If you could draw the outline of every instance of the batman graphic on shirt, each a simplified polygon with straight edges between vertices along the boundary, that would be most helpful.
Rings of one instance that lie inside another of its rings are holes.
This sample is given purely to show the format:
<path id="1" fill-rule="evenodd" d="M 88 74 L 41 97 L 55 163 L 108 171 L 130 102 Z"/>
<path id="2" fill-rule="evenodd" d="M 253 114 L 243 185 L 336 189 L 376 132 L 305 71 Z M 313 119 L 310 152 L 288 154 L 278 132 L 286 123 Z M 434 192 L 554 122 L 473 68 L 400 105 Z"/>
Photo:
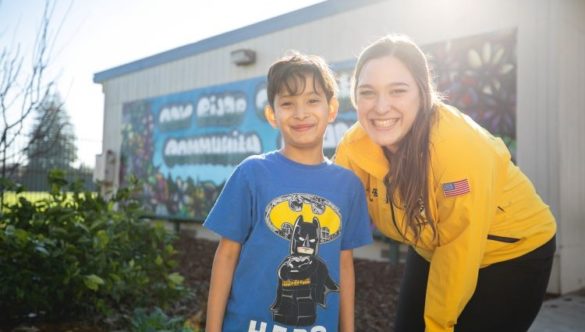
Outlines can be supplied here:
<path id="1" fill-rule="evenodd" d="M 279 235 L 290 240 L 290 254 L 284 258 L 278 268 L 278 285 L 274 303 L 270 308 L 274 321 L 283 324 L 297 326 L 309 326 L 315 323 L 317 316 L 317 304 L 326 308 L 326 296 L 330 291 L 339 292 L 339 285 L 331 278 L 326 264 L 318 255 L 320 244 L 336 238 L 340 233 L 340 225 L 338 214 L 325 199 L 313 195 L 308 197 L 300 194 L 295 194 L 288 197 L 286 204 L 290 214 L 278 213 L 279 202 L 273 205 L 272 214 L 268 212 L 267 217 L 283 217 L 287 219 L 296 216 L 293 224 L 283 223 Z M 320 217 L 326 219 L 325 228 L 321 224 Z M 279 223 L 271 222 L 272 226 Z"/>

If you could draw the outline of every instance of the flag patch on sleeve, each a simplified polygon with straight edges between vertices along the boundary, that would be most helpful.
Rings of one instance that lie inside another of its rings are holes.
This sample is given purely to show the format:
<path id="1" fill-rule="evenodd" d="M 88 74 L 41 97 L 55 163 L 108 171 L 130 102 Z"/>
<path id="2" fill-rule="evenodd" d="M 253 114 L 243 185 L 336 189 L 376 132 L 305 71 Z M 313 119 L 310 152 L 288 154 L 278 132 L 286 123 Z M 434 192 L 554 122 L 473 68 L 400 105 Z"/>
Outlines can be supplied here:
<path id="1" fill-rule="evenodd" d="M 442 184 L 442 187 L 445 197 L 450 197 L 459 196 L 470 192 L 470 188 L 469 183 L 467 179 Z"/>

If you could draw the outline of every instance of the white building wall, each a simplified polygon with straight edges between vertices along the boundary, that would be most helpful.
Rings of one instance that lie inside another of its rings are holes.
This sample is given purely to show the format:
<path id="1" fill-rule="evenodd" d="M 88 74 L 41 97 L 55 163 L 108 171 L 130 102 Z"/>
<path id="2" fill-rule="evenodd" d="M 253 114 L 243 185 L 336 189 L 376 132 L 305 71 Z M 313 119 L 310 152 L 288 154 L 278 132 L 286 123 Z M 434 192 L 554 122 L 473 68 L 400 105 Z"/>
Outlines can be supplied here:
<path id="1" fill-rule="evenodd" d="M 112 82 L 107 84 L 103 84 L 104 102 L 104 120 L 102 141 L 103 139 L 102 148 L 102 156 L 106 156 L 106 151 L 111 150 L 115 155 L 115 169 L 119 169 L 120 148 L 121 144 L 121 127 L 122 121 L 121 117 L 122 111 L 122 103 L 111 101 L 121 92 L 115 89 L 117 85 L 113 80 Z M 116 188 L 119 183 L 119 172 L 117 171 L 113 173 L 113 184 Z"/>
<path id="2" fill-rule="evenodd" d="M 557 23 L 558 29 L 557 33 L 553 38 L 558 41 L 558 48 L 551 48 L 549 52 L 555 54 L 555 60 L 556 70 L 552 70 L 558 78 L 557 99 L 556 111 L 558 111 L 558 146 L 559 210 L 559 238 L 561 239 L 559 247 L 560 265 L 560 291 L 565 292 L 585 287 L 585 218 L 585 60 L 585 1 L 579 0 L 553 2 L 555 6 L 559 8 L 553 11 L 558 13 Z"/>
<path id="3" fill-rule="evenodd" d="M 541 197 L 550 207 L 558 222 L 560 221 L 559 204 L 559 191 L 560 187 L 558 174 L 559 156 L 557 147 L 559 143 L 556 104 L 558 82 L 553 72 L 554 56 L 549 50 L 555 43 L 553 32 L 556 28 L 553 24 L 554 15 L 551 11 L 551 0 L 537 0 L 531 4 L 525 3 L 518 30 L 517 53 L 518 70 L 517 75 L 518 88 L 517 101 L 517 161 L 519 166 L 532 181 Z M 557 251 L 548 290 L 559 294 L 561 281 L 559 252 Z M 562 240 L 558 237 L 557 248 Z"/>
<path id="4" fill-rule="evenodd" d="M 105 96 L 104 137 L 104 148 L 118 152 L 121 144 L 120 130 L 122 105 L 127 102 L 265 75 L 268 66 L 289 48 L 321 55 L 331 63 L 355 59 L 363 47 L 384 34 L 394 32 L 405 33 L 422 45 L 495 31 L 517 29 L 517 163 L 531 179 L 544 201 L 548 203 L 559 222 L 558 253 L 549 290 L 553 292 L 565 292 L 585 286 L 585 248 L 580 239 L 585 238 L 585 152 L 585 136 L 579 132 L 585 130 L 585 66 L 585 0 L 493 0 L 477 1 L 455 0 L 389 0 L 334 15 L 315 21 L 267 34 L 186 58 L 107 80 L 102 82 Z M 238 67 L 230 63 L 229 52 L 241 48 L 256 50 L 257 60 L 254 66 Z"/>

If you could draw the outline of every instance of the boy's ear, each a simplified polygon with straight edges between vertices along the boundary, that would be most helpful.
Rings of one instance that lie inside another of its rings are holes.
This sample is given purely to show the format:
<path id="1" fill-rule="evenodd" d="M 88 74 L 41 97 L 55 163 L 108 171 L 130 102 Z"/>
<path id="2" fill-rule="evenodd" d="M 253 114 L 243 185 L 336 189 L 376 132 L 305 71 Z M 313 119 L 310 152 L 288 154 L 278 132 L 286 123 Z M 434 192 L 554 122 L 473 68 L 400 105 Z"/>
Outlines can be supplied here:
<path id="1" fill-rule="evenodd" d="M 274 110 L 273 109 L 270 105 L 266 105 L 264 109 L 264 113 L 265 117 L 270 125 L 274 128 L 278 128 L 277 127 Z"/>
<path id="2" fill-rule="evenodd" d="M 333 97 L 332 97 L 329 103 L 329 110 L 328 119 L 329 123 L 333 122 L 336 118 L 338 113 L 339 106 L 339 102 L 337 98 Z"/>

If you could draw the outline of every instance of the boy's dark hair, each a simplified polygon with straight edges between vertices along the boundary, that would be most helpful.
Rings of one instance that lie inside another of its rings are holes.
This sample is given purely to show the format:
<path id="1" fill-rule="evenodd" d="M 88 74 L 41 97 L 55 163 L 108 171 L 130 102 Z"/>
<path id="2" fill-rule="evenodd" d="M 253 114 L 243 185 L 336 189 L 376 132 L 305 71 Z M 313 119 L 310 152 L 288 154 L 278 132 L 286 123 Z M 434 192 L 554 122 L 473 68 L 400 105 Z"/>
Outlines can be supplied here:
<path id="1" fill-rule="evenodd" d="M 306 55 L 295 51 L 288 55 L 284 56 L 273 63 L 269 69 L 267 76 L 267 95 L 269 104 L 274 110 L 274 100 L 276 95 L 284 89 L 291 95 L 297 95 L 302 93 L 306 87 L 304 75 L 309 74 L 313 74 L 313 85 L 316 89 L 318 83 L 324 92 L 328 102 L 337 94 L 337 84 L 335 80 L 335 76 L 326 63 L 321 57 L 314 55 Z"/>

